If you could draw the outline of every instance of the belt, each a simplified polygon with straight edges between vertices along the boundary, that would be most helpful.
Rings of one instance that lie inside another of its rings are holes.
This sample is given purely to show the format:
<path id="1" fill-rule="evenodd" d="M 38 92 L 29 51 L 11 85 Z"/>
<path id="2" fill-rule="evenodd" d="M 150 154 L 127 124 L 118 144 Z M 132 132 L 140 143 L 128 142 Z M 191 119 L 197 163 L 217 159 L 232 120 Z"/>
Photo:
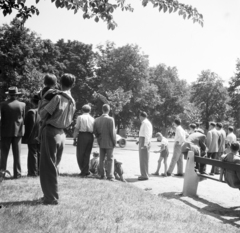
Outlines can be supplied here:
<path id="1" fill-rule="evenodd" d="M 93 134 L 93 132 L 87 131 L 79 131 L 79 133 L 89 133 Z"/>

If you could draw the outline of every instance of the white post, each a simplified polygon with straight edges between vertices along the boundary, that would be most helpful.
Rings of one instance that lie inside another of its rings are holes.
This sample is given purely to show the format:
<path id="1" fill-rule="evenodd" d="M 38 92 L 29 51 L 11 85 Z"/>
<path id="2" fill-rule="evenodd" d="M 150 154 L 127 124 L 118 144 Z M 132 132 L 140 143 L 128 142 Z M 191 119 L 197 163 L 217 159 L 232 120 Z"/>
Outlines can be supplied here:
<path id="1" fill-rule="evenodd" d="M 194 153 L 193 151 L 189 151 L 187 157 L 187 161 L 185 171 L 183 189 L 183 195 L 186 196 L 196 196 L 199 179 L 199 178 L 195 171 Z"/>

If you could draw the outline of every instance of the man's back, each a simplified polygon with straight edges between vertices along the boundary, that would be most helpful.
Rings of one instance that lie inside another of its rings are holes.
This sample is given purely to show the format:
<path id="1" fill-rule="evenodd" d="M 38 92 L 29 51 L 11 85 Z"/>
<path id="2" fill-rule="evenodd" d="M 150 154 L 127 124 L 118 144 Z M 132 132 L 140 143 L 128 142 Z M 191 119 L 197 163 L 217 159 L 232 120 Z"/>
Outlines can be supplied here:
<path id="1" fill-rule="evenodd" d="M 23 128 L 24 123 L 25 109 L 25 103 L 21 102 L 17 100 L 8 100 L 10 101 L 3 102 L 1 105 L 1 136 L 4 137 L 14 137 L 23 136 L 24 134 L 24 126 Z"/>
<path id="2" fill-rule="evenodd" d="M 114 120 L 113 118 L 109 116 L 104 114 L 96 119 L 94 123 L 94 132 L 98 140 L 98 145 L 99 143 L 100 148 L 114 148 L 116 144 L 116 133 L 115 129 Z"/>
<path id="3" fill-rule="evenodd" d="M 209 153 L 218 152 L 219 150 L 219 145 L 220 135 L 218 131 L 215 128 L 213 129 L 209 131 L 208 130 L 207 139 L 207 143 L 208 151 Z"/>

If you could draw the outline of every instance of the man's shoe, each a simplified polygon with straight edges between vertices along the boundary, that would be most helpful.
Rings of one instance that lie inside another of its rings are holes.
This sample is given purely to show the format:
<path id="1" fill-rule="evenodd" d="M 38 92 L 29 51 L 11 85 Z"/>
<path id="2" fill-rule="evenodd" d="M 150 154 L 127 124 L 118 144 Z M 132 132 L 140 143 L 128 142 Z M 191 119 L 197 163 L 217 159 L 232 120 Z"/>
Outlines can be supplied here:
<path id="1" fill-rule="evenodd" d="M 49 201 L 45 199 L 43 201 L 44 206 L 45 205 L 58 205 L 58 201 L 56 200 Z"/>
<path id="2" fill-rule="evenodd" d="M 113 178 L 111 178 L 106 180 L 110 181 L 115 182 L 117 181 Z"/>
<path id="3" fill-rule="evenodd" d="M 159 173 L 155 172 L 156 173 L 153 173 L 150 175 L 159 176 Z"/>
<path id="4" fill-rule="evenodd" d="M 209 175 L 214 176 L 214 173 L 210 172 L 212 173 L 209 173 Z"/>
<path id="5" fill-rule="evenodd" d="M 141 181 L 148 180 L 148 178 L 144 177 L 138 177 L 138 180 Z"/>
<path id="6" fill-rule="evenodd" d="M 171 173 L 167 173 L 169 172 L 165 173 L 168 175 L 166 176 L 171 176 Z"/>

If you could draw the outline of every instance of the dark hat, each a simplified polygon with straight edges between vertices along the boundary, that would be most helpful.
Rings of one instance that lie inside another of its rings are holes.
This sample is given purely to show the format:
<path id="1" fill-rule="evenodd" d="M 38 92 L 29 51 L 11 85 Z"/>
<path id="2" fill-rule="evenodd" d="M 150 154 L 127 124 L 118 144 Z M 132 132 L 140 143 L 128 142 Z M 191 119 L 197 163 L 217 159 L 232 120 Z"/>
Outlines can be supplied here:
<path id="1" fill-rule="evenodd" d="M 4 93 L 6 94 L 13 95 L 21 94 L 21 92 L 18 92 L 18 88 L 16 87 L 9 87 L 8 90 L 9 91 Z"/>
<path id="2" fill-rule="evenodd" d="M 238 142 L 232 142 L 230 146 L 231 150 L 236 151 L 238 151 L 240 147 Z"/>

